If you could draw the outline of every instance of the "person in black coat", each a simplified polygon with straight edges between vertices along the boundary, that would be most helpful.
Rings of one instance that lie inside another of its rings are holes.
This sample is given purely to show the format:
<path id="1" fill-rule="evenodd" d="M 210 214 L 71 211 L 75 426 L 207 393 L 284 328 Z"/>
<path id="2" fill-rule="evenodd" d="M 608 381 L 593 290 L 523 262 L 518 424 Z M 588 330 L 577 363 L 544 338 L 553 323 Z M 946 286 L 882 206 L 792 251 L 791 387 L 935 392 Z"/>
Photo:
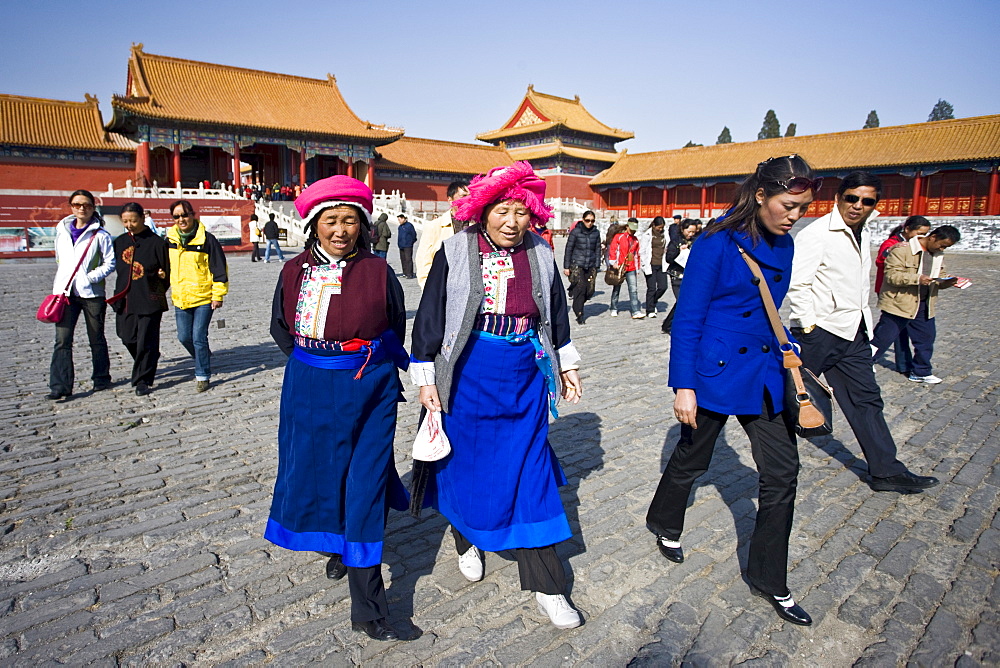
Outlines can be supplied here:
<path id="1" fill-rule="evenodd" d="M 576 225 L 569 234 L 564 256 L 564 274 L 570 278 L 569 296 L 573 299 L 573 310 L 579 324 L 585 324 L 583 313 L 585 302 L 594 296 L 596 275 L 601 261 L 601 239 L 599 230 L 595 226 L 596 217 L 593 211 L 588 210 L 584 213 L 581 224 Z"/>
<path id="2" fill-rule="evenodd" d="M 168 309 L 166 291 L 169 286 L 169 260 L 166 242 L 145 224 L 145 212 L 139 204 L 132 202 L 123 205 L 121 216 L 126 232 L 115 239 L 113 246 L 116 259 L 117 273 L 114 297 L 107 300 L 116 314 L 116 332 L 134 360 L 131 381 L 138 396 L 149 394 L 155 375 L 159 358 L 160 329 L 162 313 Z"/>

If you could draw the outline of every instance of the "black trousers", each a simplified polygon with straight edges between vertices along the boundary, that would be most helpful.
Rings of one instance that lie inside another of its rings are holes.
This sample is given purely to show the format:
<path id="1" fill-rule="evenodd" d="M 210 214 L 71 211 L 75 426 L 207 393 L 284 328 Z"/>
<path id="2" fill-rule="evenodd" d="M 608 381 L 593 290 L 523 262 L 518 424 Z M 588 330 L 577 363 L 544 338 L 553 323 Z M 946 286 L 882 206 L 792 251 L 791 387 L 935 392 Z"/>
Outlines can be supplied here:
<path id="1" fill-rule="evenodd" d="M 381 569 L 381 565 L 367 567 L 348 567 L 347 574 L 351 599 L 351 616 L 352 622 L 365 622 L 388 617 L 388 609 Z"/>
<path id="2" fill-rule="evenodd" d="M 806 334 L 797 329 L 794 333 L 802 347 L 801 358 L 804 365 L 816 375 L 824 374 L 860 445 L 872 476 L 887 477 L 907 472 L 907 468 L 897 458 L 897 448 L 883 415 L 884 405 L 872 366 L 872 353 L 863 319 L 853 341 L 847 341 L 819 327 Z"/>
<path id="3" fill-rule="evenodd" d="M 670 334 L 672 327 L 672 323 L 675 313 L 682 281 L 682 279 L 672 278 L 671 281 L 671 288 L 674 298 L 674 302 L 671 307 L 661 326 L 662 332 Z"/>
<path id="4" fill-rule="evenodd" d="M 160 353 L 160 332 L 162 312 L 157 312 L 150 314 L 139 314 L 117 313 L 116 318 L 116 327 L 118 336 L 134 360 L 132 371 L 131 384 L 135 387 L 140 381 L 152 386 L 154 380 Z"/>
<path id="5" fill-rule="evenodd" d="M 666 293 L 668 277 L 661 266 L 651 265 L 651 274 L 645 276 L 647 290 L 646 291 L 646 310 L 647 314 L 655 312 L 657 301 Z"/>
<path id="6" fill-rule="evenodd" d="M 538 592 L 550 595 L 565 594 L 567 585 L 564 567 L 553 545 L 539 548 L 517 548 L 515 552 L 522 590 Z M 462 534 L 452 527 L 452 532 L 455 539 L 456 549 L 460 556 L 473 546 Z"/>
<path id="7" fill-rule="evenodd" d="M 406 277 L 411 277 L 415 275 L 413 263 L 413 247 L 400 247 L 399 252 L 402 274 Z"/>
<path id="8" fill-rule="evenodd" d="M 51 391 L 67 395 L 72 393 L 75 378 L 72 350 L 75 327 L 82 312 L 84 316 L 86 329 L 90 345 L 93 367 L 92 380 L 97 385 L 111 383 L 109 351 L 105 335 L 105 325 L 106 303 L 104 297 L 84 298 L 71 294 L 62 318 L 55 326 L 55 341 L 50 368 L 49 386 Z"/>
<path id="9" fill-rule="evenodd" d="M 793 428 L 783 418 L 783 414 L 772 415 L 768 400 L 760 416 L 742 415 L 737 418 L 750 440 L 752 454 L 759 473 L 759 497 L 755 528 L 750 543 L 747 577 L 754 586 L 768 594 L 783 596 L 789 594 L 786 577 L 789 539 L 792 525 L 799 461 Z M 691 490 L 695 480 L 708 470 L 716 442 L 729 416 L 699 407 L 697 413 L 697 430 L 682 424 L 681 436 L 662 476 L 647 514 L 647 526 L 652 532 L 671 540 L 679 540 Z"/>
<path id="10" fill-rule="evenodd" d="M 572 306 L 574 313 L 578 317 L 582 315 L 586 301 L 592 298 L 595 292 L 596 286 L 596 282 L 597 268 L 587 268 L 575 266 L 570 269 L 569 282 L 570 280 L 569 295 L 572 299 Z"/>
<path id="11" fill-rule="evenodd" d="M 252 244 L 251 257 L 251 261 L 254 262 L 261 260 L 261 255 L 259 247 L 259 242 L 253 240 Z"/>
<path id="12" fill-rule="evenodd" d="M 890 345 L 895 344 L 897 348 L 897 368 L 899 365 L 899 348 L 904 345 L 901 341 L 912 341 L 913 347 L 910 369 L 916 376 L 927 376 L 932 374 L 931 360 L 936 336 L 936 327 L 935 318 L 928 318 L 928 301 L 921 300 L 915 318 L 910 319 L 883 312 L 874 330 L 872 345 L 877 349 L 873 355 L 873 363 L 877 363 Z"/>

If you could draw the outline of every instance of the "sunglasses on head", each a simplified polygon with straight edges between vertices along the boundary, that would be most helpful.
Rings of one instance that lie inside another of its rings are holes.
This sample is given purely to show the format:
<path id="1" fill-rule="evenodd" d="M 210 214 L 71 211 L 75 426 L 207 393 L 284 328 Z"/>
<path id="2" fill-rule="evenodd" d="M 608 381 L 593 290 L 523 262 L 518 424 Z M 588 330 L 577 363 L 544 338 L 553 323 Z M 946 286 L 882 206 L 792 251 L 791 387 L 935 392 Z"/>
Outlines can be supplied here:
<path id="1" fill-rule="evenodd" d="M 775 181 L 778 185 L 782 186 L 785 190 L 791 194 L 801 194 L 811 189 L 815 195 L 820 189 L 823 182 L 823 177 L 818 177 L 814 179 L 810 179 L 803 177 L 795 177 L 782 181 Z"/>
<path id="2" fill-rule="evenodd" d="M 843 200 L 850 204 L 854 204 L 861 200 L 862 205 L 868 207 L 872 207 L 876 205 L 877 199 L 869 197 L 862 198 L 857 195 L 851 194 L 845 194 L 841 196 Z"/>

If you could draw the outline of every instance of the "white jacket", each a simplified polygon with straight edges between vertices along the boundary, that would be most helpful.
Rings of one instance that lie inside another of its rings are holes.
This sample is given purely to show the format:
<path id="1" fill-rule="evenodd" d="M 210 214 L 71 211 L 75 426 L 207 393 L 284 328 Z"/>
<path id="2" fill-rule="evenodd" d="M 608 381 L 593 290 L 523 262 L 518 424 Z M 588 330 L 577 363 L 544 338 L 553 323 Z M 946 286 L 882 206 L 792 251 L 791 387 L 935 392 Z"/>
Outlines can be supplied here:
<path id="1" fill-rule="evenodd" d="M 871 296 L 871 221 L 880 214 L 875 210 L 862 230 L 860 244 L 835 207 L 832 212 L 814 221 L 797 234 L 794 241 L 795 249 L 790 286 L 787 295 L 791 305 L 790 321 L 791 327 L 804 327 L 817 326 L 845 340 L 853 341 L 863 317 L 870 339 L 873 332 L 873 320 L 869 304 Z"/>
<path id="2" fill-rule="evenodd" d="M 97 236 L 87 251 L 87 255 L 74 278 L 71 293 L 83 298 L 105 297 L 104 279 L 115 269 L 115 259 L 112 236 L 99 224 L 97 216 L 93 218 L 74 246 L 68 225 L 74 224 L 75 217 L 71 215 L 58 222 L 55 241 L 55 251 L 58 268 L 53 282 L 52 294 L 59 294 L 65 289 L 76 266 L 92 237 Z"/>

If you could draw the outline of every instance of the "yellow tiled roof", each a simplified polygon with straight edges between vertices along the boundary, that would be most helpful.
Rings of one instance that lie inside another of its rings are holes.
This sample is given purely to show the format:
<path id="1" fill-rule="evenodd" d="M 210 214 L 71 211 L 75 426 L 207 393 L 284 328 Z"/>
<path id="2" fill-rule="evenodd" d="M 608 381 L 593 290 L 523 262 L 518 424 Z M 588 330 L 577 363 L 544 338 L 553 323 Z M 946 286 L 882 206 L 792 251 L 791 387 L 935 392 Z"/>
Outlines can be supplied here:
<path id="1" fill-rule="evenodd" d="M 615 152 L 603 151 L 566 145 L 558 140 L 556 142 L 544 144 L 513 148 L 508 147 L 507 151 L 514 160 L 532 160 L 559 155 L 564 155 L 581 159 L 602 161 L 609 163 L 618 160 L 621 154 Z"/>
<path id="2" fill-rule="evenodd" d="M 614 138 L 619 141 L 634 138 L 634 133 L 610 127 L 599 121 L 584 107 L 577 96 L 572 100 L 537 92 L 530 84 L 525 96 L 517 110 L 500 129 L 478 134 L 477 139 L 489 142 L 527 133 L 545 131 L 558 126 L 577 131 Z M 545 118 L 539 118 L 533 112 L 517 126 L 527 103 Z"/>
<path id="3" fill-rule="evenodd" d="M 796 153 L 804 157 L 815 170 L 825 171 L 905 165 L 935 164 L 1000 158 L 1000 115 L 985 116 L 813 135 L 698 147 L 625 155 L 615 164 L 590 181 L 591 186 L 685 179 L 713 178 L 726 176 L 741 177 L 754 171 L 758 163 L 768 158 Z"/>
<path id="4" fill-rule="evenodd" d="M 121 135 L 105 131 L 97 98 L 87 94 L 84 102 L 65 101 L 9 95 L 0 95 L 0 144 L 85 150 L 118 151 L 134 151 L 136 145 Z"/>
<path id="5" fill-rule="evenodd" d="M 344 100 L 332 74 L 321 80 L 148 54 L 142 51 L 142 44 L 133 45 L 129 65 L 130 89 L 125 96 L 113 96 L 112 107 L 145 117 L 317 134 L 372 140 L 378 145 L 401 137 L 404 130 L 376 125 L 362 120 L 353 113 Z"/>
<path id="6" fill-rule="evenodd" d="M 424 171 L 463 174 L 482 174 L 494 167 L 512 164 L 513 160 L 503 148 L 498 147 L 411 137 L 404 137 L 394 142 L 380 147 L 376 150 L 383 160 L 376 164 L 376 168 L 397 168 Z"/>

